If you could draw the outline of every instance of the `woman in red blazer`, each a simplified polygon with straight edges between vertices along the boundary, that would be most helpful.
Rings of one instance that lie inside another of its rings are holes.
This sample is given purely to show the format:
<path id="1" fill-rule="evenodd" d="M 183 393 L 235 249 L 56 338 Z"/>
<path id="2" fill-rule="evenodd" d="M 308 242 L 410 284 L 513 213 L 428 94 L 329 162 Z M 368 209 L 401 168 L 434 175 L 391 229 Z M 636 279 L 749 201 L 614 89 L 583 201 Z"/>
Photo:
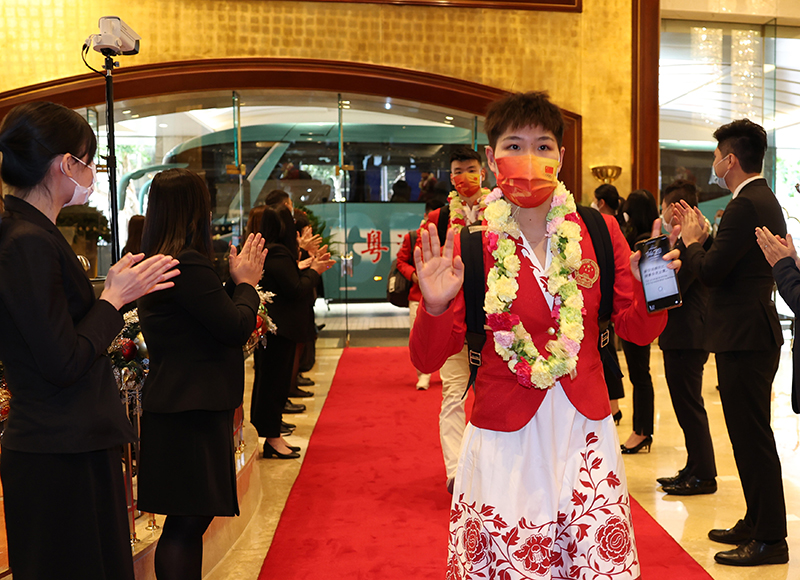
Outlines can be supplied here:
<path id="1" fill-rule="evenodd" d="M 480 355 L 472 417 L 463 438 L 451 509 L 448 578 L 495 576 L 515 580 L 532 578 L 600 576 L 617 580 L 637 580 L 639 571 L 619 442 L 613 422 L 598 347 L 599 269 L 592 240 L 568 190 L 556 179 L 565 150 L 561 147 L 564 125 L 559 109 L 542 93 L 512 94 L 490 105 L 484 125 L 490 144 L 485 153 L 499 185 L 487 198 L 482 235 L 487 339 Z M 422 232 L 422 245 L 414 253 L 423 299 L 410 339 L 412 361 L 422 372 L 437 368 L 448 356 L 463 348 L 466 330 L 461 249 L 451 230 L 441 253 L 434 224 Z M 648 315 L 638 272 L 638 253 L 632 255 L 613 217 L 605 220 L 613 244 L 615 276 L 612 321 L 619 336 L 643 345 L 651 342 L 666 325 L 666 313 Z"/>

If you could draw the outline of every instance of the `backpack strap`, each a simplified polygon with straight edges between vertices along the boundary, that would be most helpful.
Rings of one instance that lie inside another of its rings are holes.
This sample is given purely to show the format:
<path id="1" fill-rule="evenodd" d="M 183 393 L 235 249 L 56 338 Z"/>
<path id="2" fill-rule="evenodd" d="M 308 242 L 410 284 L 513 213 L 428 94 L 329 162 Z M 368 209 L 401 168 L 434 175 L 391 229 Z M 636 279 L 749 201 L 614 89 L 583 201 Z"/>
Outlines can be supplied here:
<path id="1" fill-rule="evenodd" d="M 411 230 L 409 233 L 411 250 L 409 260 L 409 264 L 414 265 L 414 253 L 416 245 L 417 240 L 418 232 L 417 230 Z"/>
<path id="2" fill-rule="evenodd" d="M 586 225 L 594 247 L 600 272 L 600 279 L 601 298 L 598 313 L 599 337 L 598 347 L 603 360 L 618 377 L 623 376 L 618 364 L 612 356 L 609 350 L 613 345 L 609 346 L 610 332 L 609 328 L 613 306 L 613 288 L 615 280 L 615 266 L 613 246 L 607 224 L 601 214 L 596 210 L 590 207 L 577 205 L 577 210 Z"/>
<path id="3" fill-rule="evenodd" d="M 469 380 L 463 396 L 465 397 L 471 386 L 474 390 L 478 368 L 481 364 L 481 353 L 486 340 L 484 301 L 486 289 L 483 254 L 483 232 L 485 227 L 478 225 L 461 228 L 461 257 L 464 264 L 464 274 L 463 291 L 466 312 L 465 317 L 467 329 L 466 335 L 470 373 Z"/>
<path id="4" fill-rule="evenodd" d="M 444 205 L 439 210 L 439 214 L 437 224 L 437 229 L 440 242 L 440 247 L 444 247 L 446 239 L 448 227 L 449 227 L 450 211 L 448 205 Z"/>

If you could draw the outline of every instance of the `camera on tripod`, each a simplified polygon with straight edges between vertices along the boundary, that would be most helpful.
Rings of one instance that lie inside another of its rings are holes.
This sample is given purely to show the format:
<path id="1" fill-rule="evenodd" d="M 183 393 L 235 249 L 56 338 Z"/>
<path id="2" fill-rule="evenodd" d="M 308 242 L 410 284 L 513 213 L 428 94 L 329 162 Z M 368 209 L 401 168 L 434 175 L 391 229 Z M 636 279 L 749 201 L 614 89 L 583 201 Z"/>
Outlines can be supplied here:
<path id="1" fill-rule="evenodd" d="M 93 46 L 94 50 L 106 56 L 119 55 L 134 55 L 139 53 L 139 42 L 141 37 L 120 18 L 115 16 L 106 16 L 99 19 L 100 34 L 91 35 L 84 44 L 84 48 L 88 50 L 88 47 Z"/>

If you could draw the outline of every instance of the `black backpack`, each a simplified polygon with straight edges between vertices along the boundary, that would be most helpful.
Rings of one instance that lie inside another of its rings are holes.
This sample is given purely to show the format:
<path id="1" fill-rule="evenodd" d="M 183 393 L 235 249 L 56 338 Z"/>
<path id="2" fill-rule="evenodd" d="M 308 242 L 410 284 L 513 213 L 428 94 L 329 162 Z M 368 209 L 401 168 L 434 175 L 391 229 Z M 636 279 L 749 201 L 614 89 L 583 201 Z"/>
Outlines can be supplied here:
<path id="1" fill-rule="evenodd" d="M 470 376 L 464 396 L 475 383 L 478 369 L 482 365 L 481 352 L 486 340 L 484 303 L 485 291 L 485 282 L 482 238 L 483 226 L 472 226 L 461 229 L 461 257 L 464 264 L 464 277 L 463 290 L 465 302 L 467 332 L 466 336 L 470 368 Z M 600 274 L 601 299 L 598 314 L 598 320 L 600 331 L 598 346 L 604 361 L 613 360 L 609 351 L 609 325 L 613 308 L 613 289 L 615 277 L 615 268 L 613 246 L 607 225 L 599 212 L 589 207 L 577 205 L 577 210 L 586 225 L 596 253 Z M 614 363 L 617 372 L 622 376 L 619 366 Z"/>
<path id="2" fill-rule="evenodd" d="M 409 294 L 413 283 L 402 275 L 397 267 L 397 258 L 392 262 L 387 279 L 387 300 L 392 304 L 399 307 L 409 307 Z M 409 262 L 413 264 L 413 254 L 416 243 L 417 235 L 417 230 L 410 231 L 411 255 Z"/>

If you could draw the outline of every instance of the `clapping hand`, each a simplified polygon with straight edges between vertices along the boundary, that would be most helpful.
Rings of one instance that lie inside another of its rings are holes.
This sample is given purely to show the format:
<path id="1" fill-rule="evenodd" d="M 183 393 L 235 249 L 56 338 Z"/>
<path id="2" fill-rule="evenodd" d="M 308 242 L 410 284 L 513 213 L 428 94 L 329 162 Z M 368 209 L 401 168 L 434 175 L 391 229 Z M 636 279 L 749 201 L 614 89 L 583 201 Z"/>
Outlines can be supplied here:
<path id="1" fill-rule="evenodd" d="M 263 264 L 268 251 L 264 246 L 265 242 L 260 233 L 256 234 L 251 233 L 246 240 L 242 248 L 241 253 L 237 252 L 236 247 L 231 245 L 229 260 L 229 269 L 231 278 L 235 284 L 247 283 L 255 287 L 260 280 L 263 272 Z"/>
<path id="2" fill-rule="evenodd" d="M 311 226 L 307 226 L 302 229 L 302 234 L 298 234 L 298 244 L 300 248 L 306 250 L 312 257 L 319 251 L 322 240 L 321 235 L 314 235 Z"/>
<path id="3" fill-rule="evenodd" d="M 709 224 L 698 207 L 692 208 L 684 199 L 679 202 L 672 205 L 674 220 L 681 226 L 682 240 L 687 247 L 693 243 L 704 243 L 708 237 L 709 233 Z"/>
<path id="4" fill-rule="evenodd" d="M 414 248 L 414 258 L 420 289 L 425 300 L 425 308 L 430 314 L 439 315 L 445 311 L 462 286 L 464 277 L 464 266 L 460 256 L 453 257 L 455 232 L 452 228 L 448 230 L 444 248 L 440 247 L 439 238 L 435 224 L 428 224 L 427 228 L 423 227 L 421 231 L 421 247 Z"/>
<path id="5" fill-rule="evenodd" d="M 762 250 L 767 261 L 771 267 L 780 260 L 786 257 L 790 257 L 794 260 L 799 270 L 800 268 L 800 261 L 790 233 L 785 239 L 771 232 L 767 227 L 756 227 L 755 232 L 758 243 Z"/>
<path id="6" fill-rule="evenodd" d="M 674 247 L 681 232 L 681 226 L 676 224 L 673 228 L 668 238 L 670 247 L 673 249 L 664 255 L 662 259 L 669 262 L 667 267 L 677 272 L 680 268 L 682 263 L 679 258 L 680 254 L 680 250 Z M 637 281 L 641 281 L 641 277 L 639 269 L 639 262 L 641 258 L 641 251 L 636 251 L 631 254 L 630 261 L 631 272 Z M 651 238 L 654 238 L 660 235 L 662 225 L 661 219 L 657 219 L 653 222 Z"/>
<path id="7" fill-rule="evenodd" d="M 310 267 L 319 274 L 321 274 L 332 266 L 336 262 L 332 258 L 327 245 L 326 245 L 319 248 L 315 255 L 311 259 Z"/>
<path id="8" fill-rule="evenodd" d="M 144 253 L 134 254 L 128 253 L 109 269 L 100 298 L 110 303 L 118 310 L 125 305 L 149 293 L 172 287 L 175 283 L 168 281 L 181 273 L 175 267 L 180 263 L 175 258 L 159 254 L 144 260 Z"/>

